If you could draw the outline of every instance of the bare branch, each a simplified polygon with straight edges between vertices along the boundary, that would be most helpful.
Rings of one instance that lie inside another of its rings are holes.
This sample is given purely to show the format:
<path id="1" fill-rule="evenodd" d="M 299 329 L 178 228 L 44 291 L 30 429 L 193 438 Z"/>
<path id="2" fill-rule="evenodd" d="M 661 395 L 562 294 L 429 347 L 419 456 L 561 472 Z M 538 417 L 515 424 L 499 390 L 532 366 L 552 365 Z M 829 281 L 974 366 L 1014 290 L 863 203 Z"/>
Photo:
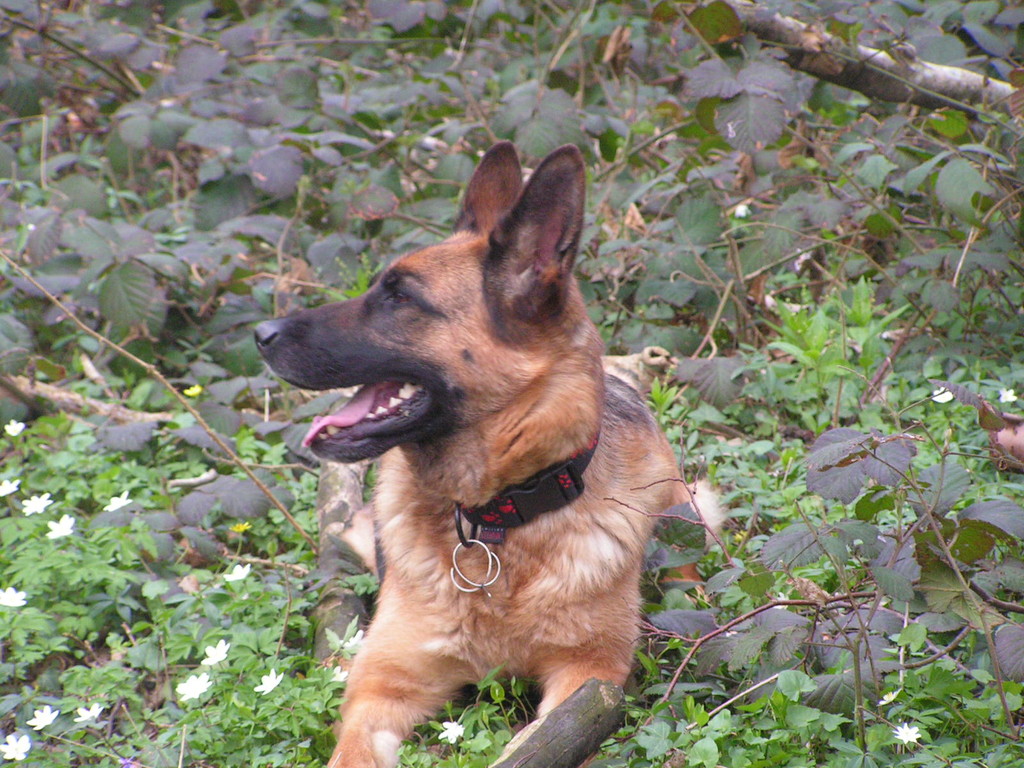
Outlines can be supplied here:
<path id="1" fill-rule="evenodd" d="M 787 53 L 787 63 L 795 69 L 882 101 L 914 104 L 929 108 L 951 107 L 971 111 L 990 107 L 1009 114 L 1009 100 L 1015 89 L 1010 83 L 961 68 L 919 61 L 910 45 L 894 46 L 892 53 L 861 45 L 851 45 L 821 28 L 770 12 L 746 0 L 729 0 L 730 4 L 750 32 L 763 41 L 783 47 Z"/>

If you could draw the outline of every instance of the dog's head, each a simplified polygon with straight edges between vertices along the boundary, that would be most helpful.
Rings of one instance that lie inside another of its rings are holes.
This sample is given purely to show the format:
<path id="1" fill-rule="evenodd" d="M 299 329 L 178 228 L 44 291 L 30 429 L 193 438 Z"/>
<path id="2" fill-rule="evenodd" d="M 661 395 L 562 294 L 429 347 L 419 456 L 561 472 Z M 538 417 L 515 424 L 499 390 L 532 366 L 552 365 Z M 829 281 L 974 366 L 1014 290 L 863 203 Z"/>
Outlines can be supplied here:
<path id="1" fill-rule="evenodd" d="M 486 152 L 469 183 L 453 235 L 436 245 L 403 255 L 386 268 L 363 296 L 263 322 L 255 330 L 256 343 L 265 360 L 279 376 L 301 388 L 317 390 L 359 386 L 357 394 L 337 412 L 315 419 L 304 441 L 321 458 L 348 462 L 376 456 L 397 445 L 429 442 L 486 418 L 496 418 L 508 404 L 565 360 L 594 361 L 601 343 L 588 319 L 572 271 L 581 233 L 584 201 L 584 165 L 578 148 L 563 146 L 544 159 L 523 187 L 521 169 L 512 144 L 503 141 Z"/>

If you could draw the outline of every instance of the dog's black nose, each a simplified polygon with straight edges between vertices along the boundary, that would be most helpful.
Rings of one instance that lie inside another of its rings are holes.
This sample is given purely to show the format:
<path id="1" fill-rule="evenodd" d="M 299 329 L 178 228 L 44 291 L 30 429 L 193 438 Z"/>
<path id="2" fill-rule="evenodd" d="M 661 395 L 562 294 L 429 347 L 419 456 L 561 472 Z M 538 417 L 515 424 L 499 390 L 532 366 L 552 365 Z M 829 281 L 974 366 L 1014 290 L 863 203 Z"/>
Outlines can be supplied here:
<path id="1" fill-rule="evenodd" d="M 266 348 L 272 345 L 282 329 L 283 319 L 279 318 L 262 322 L 255 327 L 254 334 L 256 343 L 259 348 Z"/>

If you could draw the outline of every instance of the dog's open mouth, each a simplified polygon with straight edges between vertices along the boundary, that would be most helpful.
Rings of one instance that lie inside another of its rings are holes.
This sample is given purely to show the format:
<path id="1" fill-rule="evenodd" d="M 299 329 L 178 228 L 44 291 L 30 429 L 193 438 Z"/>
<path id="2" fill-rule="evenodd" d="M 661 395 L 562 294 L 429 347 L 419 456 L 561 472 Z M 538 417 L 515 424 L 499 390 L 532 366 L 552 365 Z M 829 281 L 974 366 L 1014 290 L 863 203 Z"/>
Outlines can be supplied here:
<path id="1" fill-rule="evenodd" d="M 338 411 L 329 415 L 316 417 L 303 440 L 303 445 L 314 450 L 327 447 L 333 443 L 345 443 L 372 437 L 383 432 L 393 433 L 403 431 L 407 426 L 411 426 L 427 411 L 429 399 L 424 389 L 419 385 L 407 382 L 386 381 L 362 386 L 350 400 Z"/>

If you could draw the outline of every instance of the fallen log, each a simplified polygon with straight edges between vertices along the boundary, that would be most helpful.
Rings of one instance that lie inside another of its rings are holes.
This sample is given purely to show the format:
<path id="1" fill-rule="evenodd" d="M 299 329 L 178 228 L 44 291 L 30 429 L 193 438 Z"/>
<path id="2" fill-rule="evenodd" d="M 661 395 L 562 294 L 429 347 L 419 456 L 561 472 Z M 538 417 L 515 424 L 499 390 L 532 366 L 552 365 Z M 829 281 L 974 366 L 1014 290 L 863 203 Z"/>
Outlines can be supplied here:
<path id="1" fill-rule="evenodd" d="M 591 679 L 563 702 L 543 717 L 530 724 L 514 738 L 491 768 L 577 768 L 596 752 L 604 741 L 622 725 L 624 714 L 624 695 L 622 689 L 614 683 Z"/>
<path id="2" fill-rule="evenodd" d="M 341 638 L 354 618 L 365 624 L 367 614 L 363 599 L 342 583 L 342 577 L 368 572 L 367 562 L 360 541 L 366 537 L 363 528 L 369 519 L 369 511 L 363 500 L 363 492 L 368 461 L 352 464 L 324 463 L 321 468 L 316 509 L 319 534 L 318 571 L 325 584 L 313 616 L 316 627 L 314 650 L 316 657 L 324 661 L 332 655 L 331 633 Z M 369 535 L 369 545 L 372 551 L 372 528 Z"/>

